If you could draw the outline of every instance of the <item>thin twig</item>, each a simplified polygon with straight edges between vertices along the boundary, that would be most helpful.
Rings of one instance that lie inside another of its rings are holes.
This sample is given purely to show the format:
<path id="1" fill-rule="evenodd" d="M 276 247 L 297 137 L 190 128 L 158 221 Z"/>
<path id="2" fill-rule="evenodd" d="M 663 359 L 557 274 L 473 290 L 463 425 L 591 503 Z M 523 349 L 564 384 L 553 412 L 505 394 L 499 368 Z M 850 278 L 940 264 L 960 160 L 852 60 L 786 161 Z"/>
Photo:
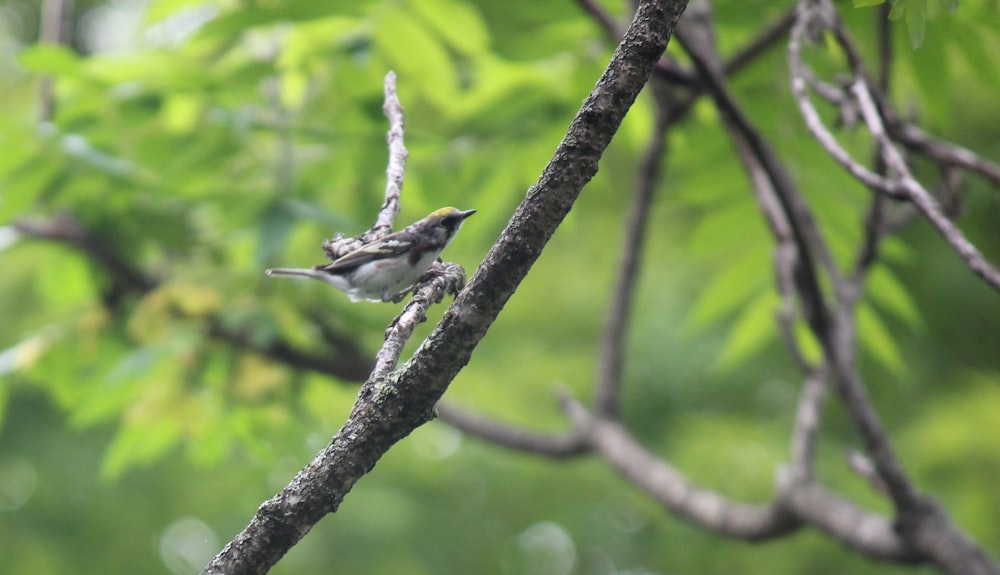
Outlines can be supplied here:
<path id="1" fill-rule="evenodd" d="M 650 81 L 657 113 L 656 124 L 640 165 L 636 186 L 623 227 L 625 239 L 621 254 L 616 283 L 608 309 L 599 349 L 598 374 L 595 395 L 595 410 L 604 417 L 616 418 L 619 413 L 626 341 L 626 337 L 639 270 L 639 266 L 647 234 L 651 206 L 659 186 L 664 154 L 666 149 L 668 112 L 667 99 L 662 92 L 666 87 L 661 80 L 655 78 Z"/>
<path id="2" fill-rule="evenodd" d="M 815 138 L 833 159 L 854 177 L 870 188 L 882 190 L 894 198 L 905 199 L 905 195 L 896 182 L 873 172 L 855 162 L 848 152 L 841 147 L 835 136 L 829 131 L 809 98 L 808 91 L 808 79 L 811 75 L 803 61 L 801 53 L 806 37 L 810 18 L 807 11 L 810 9 L 805 2 L 799 2 L 800 17 L 792 29 L 788 46 L 789 66 L 791 73 L 791 90 L 807 127 Z"/>
<path id="3" fill-rule="evenodd" d="M 47 220 L 37 219 L 24 219 L 15 221 L 10 226 L 22 236 L 62 243 L 80 251 L 103 268 L 111 279 L 110 295 L 104 294 L 105 303 L 113 305 L 128 295 L 140 296 L 146 294 L 160 286 L 160 281 L 129 261 L 100 238 L 96 237 L 71 215 L 63 213 Z M 210 320 L 204 331 L 207 335 L 249 352 L 256 353 L 295 368 L 308 369 L 348 382 L 363 381 L 370 371 L 371 361 L 353 340 L 340 336 L 337 345 L 329 349 L 327 354 L 322 356 L 301 351 L 286 340 L 279 338 L 262 341 L 251 336 L 250 331 L 239 328 L 225 327 L 216 320 Z M 335 337 L 331 331 L 328 337 Z"/>
<path id="4" fill-rule="evenodd" d="M 889 200 L 884 194 L 877 194 L 872 197 L 863 225 L 864 231 L 864 237 L 855 259 L 851 281 L 857 286 L 860 286 L 872 265 L 877 261 L 881 240 L 886 234 L 888 230 L 887 215 Z"/>
<path id="5" fill-rule="evenodd" d="M 345 341 L 336 348 L 328 348 L 325 354 L 304 352 L 283 339 L 275 339 L 263 342 L 254 337 L 252 328 L 244 330 L 225 327 L 216 321 L 212 321 L 205 330 L 207 334 L 217 340 L 228 343 L 238 349 L 261 355 L 291 368 L 314 371 L 344 382 L 354 382 L 363 381 L 371 371 L 372 361 L 353 341 Z"/>
<path id="6" fill-rule="evenodd" d="M 724 74 L 728 76 L 740 70 L 755 60 L 787 35 L 795 20 L 795 10 L 793 6 L 774 22 L 766 27 L 745 45 L 724 61 L 723 68 Z"/>
<path id="7" fill-rule="evenodd" d="M 595 20 L 600 26 L 608 40 L 616 45 L 619 42 L 625 32 L 625 28 L 599 3 L 595 0 L 577 0 L 577 4 Z"/>
<path id="8" fill-rule="evenodd" d="M 794 242 L 789 238 L 785 239 L 776 234 L 776 244 L 773 253 L 776 286 L 781 299 L 781 303 L 776 313 L 776 319 L 780 335 L 790 355 L 799 369 L 804 373 L 811 373 L 815 368 L 802 349 L 795 329 L 798 316 L 797 297 L 797 290 L 795 282 L 795 268 L 797 260 L 797 253 Z M 784 221 L 784 213 L 770 206 L 764 208 L 766 217 Z"/>
<path id="9" fill-rule="evenodd" d="M 779 241 L 794 241 L 798 260 L 794 268 L 796 283 L 805 318 L 814 330 L 826 333 L 830 328 L 830 313 L 824 298 L 818 275 L 817 261 L 834 282 L 839 281 L 840 273 L 826 243 L 822 237 L 809 208 L 784 165 L 727 90 L 717 62 L 696 43 L 686 42 L 683 33 L 678 33 L 678 39 L 689 53 L 718 110 L 750 177 L 758 202 L 769 216 L 769 223 Z M 784 216 L 776 217 L 779 212 L 783 212 Z"/>
<path id="10" fill-rule="evenodd" d="M 389 123 L 389 128 L 386 136 L 389 153 L 389 158 L 386 170 L 386 186 L 383 202 L 375 221 L 369 230 L 356 238 L 349 238 L 339 235 L 323 242 L 323 250 L 331 260 L 336 260 L 344 255 L 382 238 L 392 232 L 400 207 L 400 200 L 408 152 L 404 144 L 404 119 L 403 108 L 399 100 L 396 86 L 397 78 L 393 71 L 389 71 L 384 78 L 384 98 L 383 111 Z"/>
<path id="11" fill-rule="evenodd" d="M 389 160 L 386 171 L 386 187 L 383 203 L 373 230 L 384 230 L 386 234 L 391 231 L 400 207 L 400 200 L 404 177 L 406 162 L 408 155 L 404 142 L 404 119 L 403 108 L 399 99 L 396 86 L 397 78 L 393 71 L 389 71 L 386 75 L 384 81 L 384 100 L 383 111 L 390 124 L 386 137 L 389 153 Z M 380 236 L 365 239 L 369 241 L 376 239 Z"/>
<path id="12" fill-rule="evenodd" d="M 760 541 L 782 536 L 798 529 L 802 525 L 777 504 L 754 505 L 732 502 L 720 494 L 697 486 L 690 481 L 678 470 L 645 449 L 619 423 L 603 419 L 590 412 L 567 395 L 562 400 L 564 411 L 590 445 L 614 468 L 631 482 L 643 489 L 672 512 L 716 533 L 751 541 Z"/>
<path id="13" fill-rule="evenodd" d="M 855 426 L 887 487 L 897 509 L 910 510 L 920 507 L 922 499 L 907 477 L 895 455 L 853 363 L 855 352 L 854 345 L 854 323 L 852 307 L 843 298 L 844 281 L 835 281 L 842 304 L 835 317 L 834 330 L 816 333 L 828 361 L 833 382 L 852 419 Z M 805 79 L 802 75 L 804 69 L 799 52 L 806 35 L 807 28 L 824 18 L 828 20 L 834 16 L 826 12 L 834 9 L 826 3 L 816 6 L 809 2 L 800 2 L 797 22 L 793 28 L 789 45 L 789 57 L 792 70 L 793 92 L 798 85 L 800 105 L 804 115 L 811 105 L 804 93 Z M 884 180 L 879 176 L 868 171 L 844 153 L 844 161 L 860 172 L 869 173 L 875 180 Z M 816 113 L 814 120 L 819 123 L 814 133 L 829 134 Z"/>
<path id="14" fill-rule="evenodd" d="M 446 262 L 437 262 L 435 272 L 425 277 L 429 278 L 418 283 L 413 296 L 385 331 L 385 342 L 376 355 L 374 367 L 369 378 L 369 382 L 388 383 L 391 373 L 395 370 L 400 356 L 415 327 L 426 320 L 426 313 L 432 304 L 440 303 L 447 294 L 455 295 L 464 285 L 465 277 L 464 270 L 457 264 Z"/>
<path id="15" fill-rule="evenodd" d="M 814 480 L 814 466 L 818 436 L 822 417 L 822 411 L 827 395 L 827 375 L 825 367 L 810 370 L 806 375 L 800 395 L 795 418 L 795 423 L 791 436 L 791 449 L 792 471 L 796 482 L 809 481 Z"/>
<path id="16" fill-rule="evenodd" d="M 100 265 L 107 271 L 114 284 L 127 291 L 146 292 L 156 288 L 160 282 L 124 258 L 115 250 L 88 230 L 73 216 L 67 213 L 61 213 L 50 219 L 20 219 L 12 223 L 13 229 L 20 234 L 28 237 L 59 242 L 78 249 Z"/>
<path id="17" fill-rule="evenodd" d="M 618 422 L 601 419 L 568 396 L 563 398 L 563 408 L 582 436 L 615 470 L 646 492 L 671 512 L 713 532 L 748 541 L 764 541 L 788 535 L 809 524 L 827 533 L 835 539 L 872 558 L 899 563 L 917 563 L 922 560 L 895 531 L 894 526 L 887 518 L 866 511 L 826 489 L 814 481 L 783 481 L 779 488 L 779 497 L 769 503 L 751 504 L 737 502 L 717 492 L 697 486 L 675 468 L 648 451 Z"/>
<path id="18" fill-rule="evenodd" d="M 897 174 L 897 180 L 901 188 L 918 209 L 947 243 L 963 258 L 970 269 L 984 280 L 996 291 L 1000 293 L 1000 271 L 987 261 L 978 249 L 970 242 L 956 225 L 945 214 L 938 203 L 912 174 L 902 156 L 889 139 L 873 98 L 866 85 L 861 79 L 857 78 L 850 88 L 858 102 L 861 113 L 873 138 L 879 146 L 888 167 Z"/>
<path id="19" fill-rule="evenodd" d="M 481 415 L 472 413 L 445 402 L 438 402 L 437 407 L 438 417 L 462 432 L 497 445 L 523 452 L 555 458 L 565 458 L 581 455 L 589 451 L 580 436 L 574 432 L 555 434 L 548 434 L 530 431 L 519 426 L 504 424 Z"/>
<path id="20" fill-rule="evenodd" d="M 887 488 L 884 482 L 879 475 L 876 467 L 871 459 L 863 453 L 855 449 L 847 449 L 845 454 L 849 467 L 856 473 L 867 481 L 874 491 L 880 494 L 887 494 Z"/>
<path id="21" fill-rule="evenodd" d="M 584 103 L 538 182 L 531 189 L 482 265 L 422 345 L 402 367 L 389 373 L 383 382 L 370 381 L 362 389 L 348 420 L 326 448 L 280 493 L 262 505 L 247 527 L 230 542 L 202 573 L 209 574 L 236 573 L 253 575 L 265 572 L 324 516 L 336 510 L 352 486 L 397 442 L 434 416 L 434 407 L 525 276 L 564 217 L 570 210 L 585 183 L 596 173 L 598 161 L 664 49 L 686 3 L 680 0 L 652 0 L 640 3 L 634 19 L 602 77 Z"/>

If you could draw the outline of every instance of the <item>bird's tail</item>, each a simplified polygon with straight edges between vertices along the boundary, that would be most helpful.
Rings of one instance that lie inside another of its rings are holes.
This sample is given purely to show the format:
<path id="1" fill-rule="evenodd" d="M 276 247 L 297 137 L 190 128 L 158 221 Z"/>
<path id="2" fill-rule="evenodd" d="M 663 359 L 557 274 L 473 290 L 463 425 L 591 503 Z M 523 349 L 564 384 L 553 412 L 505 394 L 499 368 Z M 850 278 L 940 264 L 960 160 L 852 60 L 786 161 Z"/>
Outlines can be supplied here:
<path id="1" fill-rule="evenodd" d="M 268 276 L 276 276 L 280 275 L 291 276 L 301 276 L 313 278 L 319 278 L 322 274 L 312 269 L 294 268 L 272 268 L 266 270 L 265 274 Z"/>

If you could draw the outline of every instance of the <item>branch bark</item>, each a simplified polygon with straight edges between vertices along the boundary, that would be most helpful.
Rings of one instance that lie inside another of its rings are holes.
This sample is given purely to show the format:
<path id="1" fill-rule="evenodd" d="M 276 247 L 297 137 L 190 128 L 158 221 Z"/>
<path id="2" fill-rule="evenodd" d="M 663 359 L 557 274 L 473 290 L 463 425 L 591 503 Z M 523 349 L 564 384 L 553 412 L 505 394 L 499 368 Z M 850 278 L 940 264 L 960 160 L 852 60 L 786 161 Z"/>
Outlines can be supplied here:
<path id="1" fill-rule="evenodd" d="M 204 570 L 205 574 L 237 573 L 248 574 L 264 573 L 324 516 L 336 510 L 347 493 L 393 444 L 433 417 L 435 404 L 461 368 L 467 363 L 475 347 L 523 279 L 585 185 L 597 171 L 600 158 L 663 51 L 687 2 L 672 0 L 643 1 L 613 58 L 574 120 L 553 157 L 466 288 L 458 296 L 434 330 L 402 368 L 366 382 L 347 421 L 331 442 L 284 490 L 262 505 L 248 526 L 229 543 Z M 417 292 L 432 288 L 425 284 Z"/>

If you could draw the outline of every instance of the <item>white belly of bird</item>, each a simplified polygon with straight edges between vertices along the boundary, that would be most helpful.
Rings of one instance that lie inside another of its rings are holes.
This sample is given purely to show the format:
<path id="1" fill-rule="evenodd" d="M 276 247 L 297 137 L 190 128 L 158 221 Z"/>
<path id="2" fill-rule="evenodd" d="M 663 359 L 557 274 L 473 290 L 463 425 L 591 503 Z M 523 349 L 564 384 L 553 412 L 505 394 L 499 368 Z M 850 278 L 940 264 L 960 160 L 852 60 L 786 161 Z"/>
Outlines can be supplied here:
<path id="1" fill-rule="evenodd" d="M 440 252 L 428 252 L 412 267 L 408 261 L 378 260 L 364 264 L 357 269 L 354 274 L 356 287 L 347 291 L 349 298 L 353 301 L 367 300 L 372 301 L 383 301 L 383 295 L 394 296 L 413 285 L 426 271 L 438 256 Z"/>

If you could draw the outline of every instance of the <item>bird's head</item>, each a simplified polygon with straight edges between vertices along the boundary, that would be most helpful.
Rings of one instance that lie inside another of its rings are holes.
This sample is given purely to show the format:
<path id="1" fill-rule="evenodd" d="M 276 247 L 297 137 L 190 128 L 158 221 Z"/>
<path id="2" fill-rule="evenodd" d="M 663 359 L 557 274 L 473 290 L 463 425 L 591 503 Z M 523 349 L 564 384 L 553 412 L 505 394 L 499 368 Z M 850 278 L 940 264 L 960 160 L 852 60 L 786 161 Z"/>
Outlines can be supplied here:
<path id="1" fill-rule="evenodd" d="M 426 232 L 440 239 L 446 244 L 455 236 L 465 219 L 474 214 L 477 210 L 462 210 L 452 207 L 444 207 L 433 212 L 417 224 Z"/>

